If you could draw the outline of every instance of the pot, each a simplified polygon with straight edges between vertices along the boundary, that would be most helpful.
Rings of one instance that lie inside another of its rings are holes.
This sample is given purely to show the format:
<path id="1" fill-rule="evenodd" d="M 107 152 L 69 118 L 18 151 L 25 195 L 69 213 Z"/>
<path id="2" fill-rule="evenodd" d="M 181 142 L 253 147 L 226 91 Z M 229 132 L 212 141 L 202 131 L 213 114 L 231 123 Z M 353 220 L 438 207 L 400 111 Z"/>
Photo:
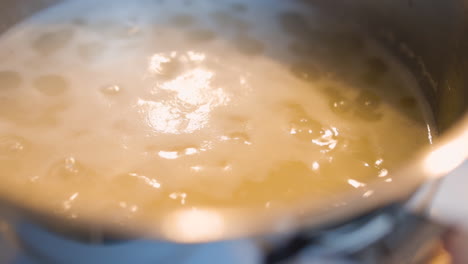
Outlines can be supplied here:
<path id="1" fill-rule="evenodd" d="M 107 224 L 105 216 L 81 220 L 79 223 L 71 223 L 40 207 L 32 208 L 12 201 L 7 197 L 3 197 L 4 206 L 11 209 L 14 214 L 62 233 L 76 237 L 81 237 L 89 230 L 101 229 L 104 233 L 122 236 L 146 237 L 179 242 L 203 242 L 283 232 L 291 232 L 302 228 L 319 229 L 330 227 L 395 203 L 402 203 L 409 199 L 423 184 L 446 175 L 468 159 L 468 73 L 468 24 L 468 1 L 460 0 L 441 1 L 433 0 L 375 0 L 350 1 L 344 0 L 331 1 L 303 0 L 307 5 L 337 19 L 343 23 L 358 23 L 372 36 L 401 60 L 416 77 L 433 114 L 438 136 L 431 147 L 423 151 L 414 159 L 410 160 L 393 175 L 393 183 L 370 183 L 369 187 L 376 193 L 369 199 L 363 199 L 359 193 L 351 191 L 337 195 L 337 201 L 347 201 L 345 206 L 338 208 L 331 208 L 322 204 L 299 204 L 281 212 L 269 213 L 261 213 L 248 210 L 217 210 L 203 216 L 203 220 L 192 223 L 191 230 L 200 230 L 195 236 L 186 232 L 176 219 L 161 222 L 168 224 L 162 225 L 149 222 L 136 227 L 130 227 L 123 230 L 119 227 Z M 0 33 L 29 16 L 60 1 L 56 0 L 0 0 Z"/>

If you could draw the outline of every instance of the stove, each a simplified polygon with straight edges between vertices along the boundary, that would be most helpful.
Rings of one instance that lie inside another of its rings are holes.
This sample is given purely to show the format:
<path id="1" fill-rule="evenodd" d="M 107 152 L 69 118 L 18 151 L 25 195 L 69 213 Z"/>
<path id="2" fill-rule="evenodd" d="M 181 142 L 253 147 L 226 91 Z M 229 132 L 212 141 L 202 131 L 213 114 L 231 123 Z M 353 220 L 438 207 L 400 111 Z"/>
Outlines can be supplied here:
<path id="1" fill-rule="evenodd" d="M 0 245 L 3 251 L 0 255 L 0 263 L 15 264 L 95 264 L 99 263 L 128 264 L 132 263 L 151 264 L 159 263 L 190 264 L 208 264 L 212 263 L 235 264 L 335 264 L 386 263 L 390 264 L 421 263 L 428 258 L 439 240 L 444 228 L 425 219 L 407 212 L 399 205 L 393 205 L 357 218 L 342 224 L 318 230 L 303 230 L 297 233 L 222 242 L 190 245 L 144 240 L 116 240 L 91 238 L 87 241 L 75 241 L 51 232 L 33 223 L 23 221 L 14 225 L 3 222 L 0 226 L 3 236 Z"/>

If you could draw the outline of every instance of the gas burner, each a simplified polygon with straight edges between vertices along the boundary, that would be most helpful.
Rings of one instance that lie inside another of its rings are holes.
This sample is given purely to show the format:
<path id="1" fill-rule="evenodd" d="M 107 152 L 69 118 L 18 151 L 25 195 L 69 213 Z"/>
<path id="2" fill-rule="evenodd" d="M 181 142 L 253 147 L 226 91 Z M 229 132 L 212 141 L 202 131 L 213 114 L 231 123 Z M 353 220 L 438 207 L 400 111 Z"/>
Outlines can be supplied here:
<path id="1" fill-rule="evenodd" d="M 355 219 L 344 224 L 320 230 L 303 231 L 287 241 L 280 242 L 278 246 L 271 248 L 265 259 L 265 264 L 278 264 L 282 263 L 295 264 L 319 264 L 323 263 L 338 264 L 361 264 L 382 263 L 389 264 L 420 263 L 430 256 L 433 249 L 438 245 L 440 236 L 445 231 L 443 227 L 429 221 L 423 217 L 414 215 L 405 211 L 400 205 L 395 205 Z"/>
<path id="2" fill-rule="evenodd" d="M 132 263 L 151 264 L 157 263 L 204 264 L 214 263 L 233 264 L 324 264 L 364 264 L 379 263 L 390 264 L 419 263 L 429 256 L 444 229 L 440 226 L 432 223 L 421 217 L 406 212 L 399 206 L 391 206 L 339 225 L 318 230 L 306 230 L 293 235 L 256 239 L 239 240 L 205 244 L 187 245 L 145 240 L 127 240 L 123 241 L 105 240 L 101 243 L 80 242 L 52 233 L 33 223 L 25 222 L 16 225 L 16 236 L 22 252 L 8 262 L 12 264 L 40 264 L 45 263 L 90 264 L 99 263 L 128 264 Z"/>

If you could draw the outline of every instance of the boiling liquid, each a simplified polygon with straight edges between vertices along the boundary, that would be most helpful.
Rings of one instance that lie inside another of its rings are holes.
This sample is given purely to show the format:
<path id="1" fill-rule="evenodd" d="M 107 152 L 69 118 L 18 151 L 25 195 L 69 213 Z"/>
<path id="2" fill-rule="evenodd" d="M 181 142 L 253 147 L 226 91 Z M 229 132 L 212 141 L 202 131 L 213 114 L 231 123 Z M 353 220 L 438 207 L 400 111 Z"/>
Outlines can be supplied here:
<path id="1" fill-rule="evenodd" d="M 393 170 L 423 146 L 429 143 L 427 125 L 414 89 L 417 85 L 412 76 L 388 54 L 353 28 L 343 28 L 309 10 L 294 1 L 145 1 L 81 1 L 68 1 L 45 11 L 13 28 L 0 39 L 0 193 L 31 206 L 47 207 L 73 218 L 95 214 L 112 215 L 117 219 L 147 219 L 181 208 L 254 208 L 270 210 L 306 200 L 312 203 L 350 189 L 359 189 L 365 199 L 374 194 L 367 184 L 372 181 L 391 182 Z"/>

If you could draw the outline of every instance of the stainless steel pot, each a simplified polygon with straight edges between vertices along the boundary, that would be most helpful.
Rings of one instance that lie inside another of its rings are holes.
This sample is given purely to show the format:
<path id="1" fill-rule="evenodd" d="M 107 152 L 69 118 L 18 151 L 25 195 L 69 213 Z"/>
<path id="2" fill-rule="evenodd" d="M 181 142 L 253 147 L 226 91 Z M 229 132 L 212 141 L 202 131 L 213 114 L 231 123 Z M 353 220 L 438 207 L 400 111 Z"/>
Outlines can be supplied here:
<path id="1" fill-rule="evenodd" d="M 440 137 L 435 140 L 434 147 L 423 152 L 414 160 L 408 160 L 407 164 L 394 174 L 392 183 L 381 184 L 376 183 L 369 185 L 376 193 L 369 199 L 362 199 L 361 194 L 352 191 L 336 196 L 337 201 L 347 201 L 347 205 L 338 209 L 318 204 L 299 204 L 285 211 L 272 213 L 262 213 L 245 210 L 214 211 L 211 216 L 217 219 L 216 226 L 206 226 L 207 222 L 199 221 L 191 226 L 195 230 L 203 230 L 196 236 L 190 235 L 183 231 L 176 221 L 147 222 L 137 227 L 131 227 L 120 232 L 133 235 L 186 242 L 198 242 L 232 238 L 260 234 L 295 230 L 302 227 L 317 228 L 339 223 L 394 202 L 405 201 L 425 182 L 448 174 L 468 158 L 468 73 L 468 43 L 468 1 L 460 0 L 363 0 L 359 1 L 339 0 L 333 1 L 303 0 L 309 5 L 346 23 L 350 21 L 361 24 L 373 36 L 401 59 L 412 71 L 417 78 L 427 100 L 431 107 Z M 0 33 L 35 12 L 60 1 L 54 0 L 0 0 Z M 63 225 L 67 231 L 70 227 L 65 220 L 39 208 L 29 208 L 21 204 L 9 202 L 8 197 L 4 197 L 5 205 L 29 219 L 57 227 Z M 72 226 L 81 230 L 97 227 L 114 233 L 119 227 L 107 225 L 104 216 L 97 216 Z"/>

